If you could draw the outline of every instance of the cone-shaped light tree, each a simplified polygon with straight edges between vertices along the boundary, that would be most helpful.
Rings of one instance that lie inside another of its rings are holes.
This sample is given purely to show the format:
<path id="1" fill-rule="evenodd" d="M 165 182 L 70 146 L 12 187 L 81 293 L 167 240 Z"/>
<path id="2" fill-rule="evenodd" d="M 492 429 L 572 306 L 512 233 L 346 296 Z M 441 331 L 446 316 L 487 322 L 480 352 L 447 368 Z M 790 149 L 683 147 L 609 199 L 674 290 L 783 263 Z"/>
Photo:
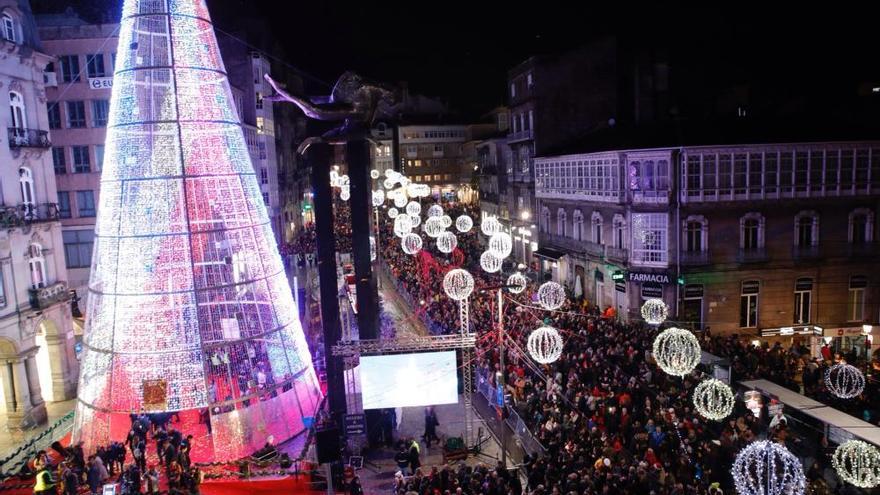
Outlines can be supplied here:
<path id="1" fill-rule="evenodd" d="M 270 436 L 277 442 L 303 431 L 303 417 L 312 416 L 322 396 L 248 151 L 204 0 L 124 0 L 102 176 L 74 436 L 89 452 L 113 440 L 123 440 L 131 426 L 130 414 L 142 412 L 176 413 L 182 423 L 173 426 L 195 437 L 194 460 L 227 460 L 244 456 L 263 446 Z"/>

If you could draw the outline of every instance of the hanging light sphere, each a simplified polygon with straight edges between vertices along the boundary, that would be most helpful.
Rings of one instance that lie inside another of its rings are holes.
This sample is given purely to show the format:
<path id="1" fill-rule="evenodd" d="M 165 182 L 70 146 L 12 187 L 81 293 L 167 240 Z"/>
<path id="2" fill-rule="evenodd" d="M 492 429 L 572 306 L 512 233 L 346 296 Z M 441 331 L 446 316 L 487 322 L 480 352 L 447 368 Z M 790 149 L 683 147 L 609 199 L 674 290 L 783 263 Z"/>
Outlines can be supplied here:
<path id="1" fill-rule="evenodd" d="M 418 214 L 414 216 L 410 215 L 411 220 L 413 228 L 414 228 L 418 227 L 421 223 L 421 218 Z"/>
<path id="2" fill-rule="evenodd" d="M 518 294 L 524 291 L 527 286 L 527 281 L 526 277 L 519 272 L 516 272 L 508 277 L 506 285 L 514 287 L 508 287 L 509 291 L 514 294 Z"/>
<path id="3" fill-rule="evenodd" d="M 374 169 L 372 171 L 371 169 L 370 175 L 371 179 L 379 179 L 380 175 L 380 173 L 378 170 Z"/>
<path id="4" fill-rule="evenodd" d="M 689 331 L 675 327 L 664 330 L 656 337 L 653 343 L 653 355 L 659 367 L 668 374 L 674 376 L 684 376 L 691 372 L 700 361 L 701 349 L 697 338 Z"/>
<path id="5" fill-rule="evenodd" d="M 384 179 L 383 184 L 384 188 L 388 189 L 392 189 L 395 185 L 395 181 L 391 179 Z"/>
<path id="6" fill-rule="evenodd" d="M 439 217 L 430 217 L 425 220 L 423 228 L 425 232 L 428 236 L 432 238 L 437 238 L 445 230 L 443 226 L 442 221 Z"/>
<path id="7" fill-rule="evenodd" d="M 436 242 L 438 250 L 443 253 L 447 254 L 452 252 L 456 248 L 457 244 L 457 238 L 453 233 L 449 232 L 442 232 L 437 238 Z"/>
<path id="8" fill-rule="evenodd" d="M 864 391 L 865 385 L 865 377 L 859 369 L 851 365 L 840 363 L 830 367 L 826 370 L 824 379 L 826 387 L 832 394 L 840 398 L 847 399 L 857 397 Z"/>
<path id="9" fill-rule="evenodd" d="M 443 283 L 443 288 L 447 295 L 452 299 L 458 301 L 462 301 L 470 296 L 474 289 L 474 280 L 471 274 L 465 270 L 461 269 L 452 269 L 444 276 Z"/>
<path id="10" fill-rule="evenodd" d="M 559 284 L 555 282 L 546 282 L 540 286 L 537 292 L 539 304 L 547 310 L 555 310 L 561 307 L 564 303 L 566 299 L 565 289 Z"/>
<path id="11" fill-rule="evenodd" d="M 399 208 L 403 208 L 407 206 L 408 199 L 407 198 L 404 194 L 397 192 L 399 193 L 394 196 L 393 200 L 395 207 Z"/>
<path id="12" fill-rule="evenodd" d="M 370 251 L 371 261 L 375 261 L 377 257 L 376 241 L 374 236 L 369 236 L 370 246 Z"/>
<path id="13" fill-rule="evenodd" d="M 350 184 L 350 180 L 348 175 L 346 174 L 342 174 L 344 175 L 339 175 L 338 178 L 337 183 L 338 187 L 348 187 Z"/>
<path id="14" fill-rule="evenodd" d="M 394 227 L 393 227 L 395 235 L 402 238 L 403 236 L 412 231 L 412 225 L 411 218 L 407 215 L 399 215 L 395 218 Z"/>
<path id="15" fill-rule="evenodd" d="M 444 226 L 444 228 L 449 228 L 453 225 L 453 221 L 449 215 L 443 215 L 439 217 L 442 221 L 442 223 Z"/>
<path id="16" fill-rule="evenodd" d="M 407 213 L 411 216 L 416 216 L 420 215 L 421 211 L 421 204 L 415 201 L 411 201 L 406 205 L 406 209 Z"/>
<path id="17" fill-rule="evenodd" d="M 435 204 L 430 207 L 429 208 L 427 214 L 428 217 L 438 217 L 443 216 L 443 207 L 437 204 Z"/>
<path id="18" fill-rule="evenodd" d="M 348 186 L 343 186 L 341 189 L 340 195 L 340 199 L 343 201 L 348 201 L 350 198 L 350 190 Z"/>
<path id="19" fill-rule="evenodd" d="M 752 442 L 738 453 L 731 471 L 738 495 L 800 495 L 804 493 L 806 484 L 802 466 L 799 460 L 783 446 L 777 443 L 765 440 Z"/>
<path id="20" fill-rule="evenodd" d="M 507 257 L 511 254 L 513 246 L 511 236 L 504 232 L 497 232 L 490 237 L 488 244 L 488 250 L 497 256 L 503 259 Z"/>
<path id="21" fill-rule="evenodd" d="M 391 178 L 397 174 L 397 173 L 395 170 L 391 169 L 386 169 L 384 172 L 385 177 L 390 178 Z"/>
<path id="22" fill-rule="evenodd" d="M 376 190 L 372 191 L 372 203 L 374 207 L 379 207 L 384 203 L 385 199 L 385 191 L 381 190 Z"/>
<path id="23" fill-rule="evenodd" d="M 411 198 L 415 198 L 420 197 L 420 186 L 417 184 L 412 184 L 407 185 L 406 188 L 407 195 Z"/>
<path id="24" fill-rule="evenodd" d="M 403 175 L 402 174 L 399 178 L 399 182 L 403 188 L 408 188 L 408 187 L 412 182 L 410 179 Z"/>
<path id="25" fill-rule="evenodd" d="M 481 254 L 480 263 L 481 267 L 485 272 L 490 273 L 495 273 L 500 271 L 502 267 L 503 260 L 490 252 L 487 251 Z"/>
<path id="26" fill-rule="evenodd" d="M 731 388 L 721 381 L 716 379 L 708 379 L 701 382 L 694 391 L 693 400 L 696 411 L 703 416 L 708 419 L 716 421 L 721 421 L 732 413 L 734 406 L 734 402 L 735 398 Z"/>
<path id="27" fill-rule="evenodd" d="M 668 308 L 662 299 L 653 298 L 645 301 L 641 308 L 641 315 L 645 322 L 651 325 L 659 325 L 666 320 L 668 313 Z"/>
<path id="28" fill-rule="evenodd" d="M 868 489 L 880 486 L 880 450 L 868 443 L 857 440 L 850 440 L 837 447 L 832 457 L 832 464 L 841 479 L 855 486 Z"/>
<path id="29" fill-rule="evenodd" d="M 461 215 L 456 219 L 455 224 L 457 230 L 462 233 L 466 233 L 470 231 L 473 226 L 473 221 L 470 216 L 466 215 Z"/>
<path id="30" fill-rule="evenodd" d="M 555 362 L 561 355 L 563 348 L 563 341 L 558 331 L 554 327 L 544 326 L 535 330 L 528 336 L 527 343 L 527 349 L 532 359 L 541 364 L 547 364 Z"/>
<path id="31" fill-rule="evenodd" d="M 402 237 L 401 242 L 401 247 L 404 252 L 409 255 L 413 255 L 419 252 L 422 248 L 422 238 L 418 234 L 412 233 L 407 233 Z"/>
<path id="32" fill-rule="evenodd" d="M 484 219 L 481 224 L 481 230 L 483 234 L 490 237 L 496 233 L 501 231 L 501 225 L 497 218 L 493 216 L 489 216 Z"/>
<path id="33" fill-rule="evenodd" d="M 419 184 L 419 192 L 418 196 L 424 198 L 425 198 L 431 195 L 431 187 L 425 184 L 421 184 L 420 186 Z"/>
<path id="34" fill-rule="evenodd" d="M 394 219 L 399 215 L 399 211 L 395 208 L 394 209 L 393 207 L 388 210 L 388 214 L 389 218 Z"/>

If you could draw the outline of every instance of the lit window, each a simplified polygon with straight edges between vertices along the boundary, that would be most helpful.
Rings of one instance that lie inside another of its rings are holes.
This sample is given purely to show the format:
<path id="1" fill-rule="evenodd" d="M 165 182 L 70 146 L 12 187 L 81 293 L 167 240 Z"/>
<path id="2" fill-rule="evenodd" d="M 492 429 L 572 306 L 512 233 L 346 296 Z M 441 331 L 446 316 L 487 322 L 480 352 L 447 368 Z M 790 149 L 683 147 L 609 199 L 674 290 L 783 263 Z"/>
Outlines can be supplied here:
<path id="1" fill-rule="evenodd" d="M 758 298 L 760 290 L 760 281 L 746 281 L 742 283 L 741 290 L 740 328 L 750 328 L 757 327 L 758 317 Z"/>
<path id="2" fill-rule="evenodd" d="M 667 237 L 668 229 L 668 216 L 664 213 L 637 213 L 632 215 L 632 260 L 634 264 L 648 266 L 656 266 L 665 267 L 668 263 Z"/>
<path id="3" fill-rule="evenodd" d="M 850 276 L 847 306 L 847 321 L 864 321 L 864 309 L 865 291 L 867 287 L 867 277 L 862 275 Z"/>
<path id="4" fill-rule="evenodd" d="M 3 26 L 3 38 L 14 43 L 18 42 L 16 34 L 16 25 L 15 21 L 12 16 L 8 13 L 4 13 L 2 16 Z"/>
<path id="5" fill-rule="evenodd" d="M 811 298 L 813 286 L 813 280 L 810 278 L 798 278 L 795 286 L 794 317 L 793 324 L 805 324 L 810 323 L 811 305 Z"/>

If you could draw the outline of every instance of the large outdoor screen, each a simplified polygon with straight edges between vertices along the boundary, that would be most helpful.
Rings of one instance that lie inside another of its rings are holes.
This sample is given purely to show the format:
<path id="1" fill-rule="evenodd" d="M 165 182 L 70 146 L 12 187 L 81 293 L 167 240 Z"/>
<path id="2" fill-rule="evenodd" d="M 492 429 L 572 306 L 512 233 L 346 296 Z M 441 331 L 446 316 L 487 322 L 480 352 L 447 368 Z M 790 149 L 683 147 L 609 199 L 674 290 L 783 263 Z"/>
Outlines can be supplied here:
<path id="1" fill-rule="evenodd" d="M 458 382 L 456 370 L 456 351 L 444 351 L 393 355 L 371 356 L 361 356 L 360 361 L 361 388 L 363 399 L 364 410 L 372 409 L 421 406 L 458 403 Z"/>

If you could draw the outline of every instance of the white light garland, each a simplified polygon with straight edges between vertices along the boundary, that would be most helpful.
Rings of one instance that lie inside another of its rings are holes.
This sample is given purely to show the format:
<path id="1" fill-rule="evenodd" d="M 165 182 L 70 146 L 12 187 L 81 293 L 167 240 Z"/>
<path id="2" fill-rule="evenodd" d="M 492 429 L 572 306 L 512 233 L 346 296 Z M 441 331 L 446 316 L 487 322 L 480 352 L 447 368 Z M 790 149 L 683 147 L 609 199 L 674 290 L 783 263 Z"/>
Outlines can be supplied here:
<path id="1" fill-rule="evenodd" d="M 500 232 L 502 227 L 500 223 L 495 216 L 488 216 L 482 221 L 481 226 L 481 230 L 485 236 L 491 236 L 498 232 Z"/>
<path id="2" fill-rule="evenodd" d="M 469 297 L 473 291 L 475 286 L 473 276 L 467 271 L 463 269 L 452 269 L 444 276 L 443 283 L 443 288 L 447 295 L 451 299 L 457 301 L 463 301 Z"/>
<path id="3" fill-rule="evenodd" d="M 849 440 L 836 448 L 832 458 L 832 464 L 839 477 L 846 482 L 858 487 L 867 489 L 877 487 L 880 483 L 880 451 L 874 445 L 858 440 Z"/>
<path id="4" fill-rule="evenodd" d="M 380 175 L 380 173 L 378 170 L 374 169 L 370 171 L 370 177 L 375 180 L 375 179 L 379 179 Z"/>
<path id="5" fill-rule="evenodd" d="M 666 320 L 668 313 L 668 308 L 664 301 L 656 298 L 652 298 L 645 301 L 641 308 L 641 315 L 645 322 L 651 325 L 659 325 Z"/>
<path id="6" fill-rule="evenodd" d="M 565 303 L 566 297 L 564 288 L 559 284 L 555 282 L 546 282 L 540 286 L 537 292 L 539 304 L 547 310 L 555 310 L 561 307 Z"/>
<path id="7" fill-rule="evenodd" d="M 535 330 L 528 336 L 527 343 L 527 349 L 532 359 L 541 364 L 547 364 L 555 362 L 561 355 L 564 346 L 562 338 L 558 331 L 554 327 L 544 326 Z"/>
<path id="8" fill-rule="evenodd" d="M 415 201 L 411 201 L 406 205 L 406 209 L 407 213 L 411 216 L 420 216 L 422 208 L 420 203 Z"/>
<path id="9" fill-rule="evenodd" d="M 449 232 L 444 232 L 437 236 L 436 242 L 438 250 L 443 253 L 447 254 L 452 252 L 457 246 L 457 238 L 453 233 Z"/>
<path id="10" fill-rule="evenodd" d="M 393 227 L 395 235 L 402 238 L 403 236 L 412 231 L 412 223 L 411 218 L 407 215 L 399 215 L 395 218 L 394 227 Z"/>
<path id="11" fill-rule="evenodd" d="M 806 481 L 800 461 L 782 445 L 766 440 L 752 442 L 738 453 L 731 471 L 738 495 L 801 495 L 805 492 Z"/>
<path id="12" fill-rule="evenodd" d="M 502 267 L 503 260 L 490 252 L 488 251 L 481 254 L 480 263 L 481 267 L 485 272 L 490 273 L 495 273 L 500 271 Z"/>
<path id="13" fill-rule="evenodd" d="M 705 418 L 716 421 L 721 421 L 732 413 L 734 406 L 735 397 L 730 387 L 721 381 L 713 378 L 700 382 L 694 390 L 693 399 L 695 410 Z"/>
<path id="14" fill-rule="evenodd" d="M 394 219 L 399 216 L 399 212 L 395 207 L 394 209 L 393 207 L 388 210 L 388 214 L 389 218 Z"/>
<path id="15" fill-rule="evenodd" d="M 385 201 L 385 194 L 384 190 L 376 190 L 372 191 L 372 203 L 374 207 L 378 207 L 382 205 Z"/>
<path id="16" fill-rule="evenodd" d="M 427 212 L 427 216 L 430 217 L 438 217 L 443 216 L 444 212 L 442 206 L 438 205 L 439 204 L 435 204 L 431 206 L 430 206 Z"/>
<path id="17" fill-rule="evenodd" d="M 524 291 L 527 286 L 528 282 L 527 278 L 520 272 L 516 272 L 508 277 L 506 285 L 516 287 L 508 287 L 509 291 L 514 294 L 518 294 Z"/>
<path id="18" fill-rule="evenodd" d="M 412 233 L 407 233 L 401 240 L 401 247 L 404 253 L 411 255 L 418 253 L 422 248 L 423 243 L 422 239 L 418 234 Z"/>
<path id="19" fill-rule="evenodd" d="M 461 215 L 456 219 L 455 224 L 457 230 L 462 233 L 467 233 L 472 229 L 473 225 L 473 221 L 470 216 L 466 215 Z"/>
<path id="20" fill-rule="evenodd" d="M 442 221 L 439 217 L 430 217 L 425 220 L 423 227 L 424 230 L 427 235 L 432 238 L 436 238 L 445 230 L 443 226 Z"/>
<path id="21" fill-rule="evenodd" d="M 497 256 L 503 259 L 507 257 L 511 254 L 513 248 L 513 244 L 511 236 L 504 232 L 497 232 L 490 237 L 488 244 L 488 250 Z"/>
<path id="22" fill-rule="evenodd" d="M 857 397 L 863 392 L 865 385 L 865 377 L 859 369 L 853 366 L 843 363 L 839 363 L 832 366 L 826 370 L 824 379 L 827 389 L 835 396 L 846 399 Z"/>
<path id="23" fill-rule="evenodd" d="M 653 343 L 653 356 L 660 368 L 665 372 L 673 376 L 684 376 L 691 372 L 700 361 L 701 349 L 697 338 L 689 331 L 675 327 L 664 330 L 656 337 Z"/>

